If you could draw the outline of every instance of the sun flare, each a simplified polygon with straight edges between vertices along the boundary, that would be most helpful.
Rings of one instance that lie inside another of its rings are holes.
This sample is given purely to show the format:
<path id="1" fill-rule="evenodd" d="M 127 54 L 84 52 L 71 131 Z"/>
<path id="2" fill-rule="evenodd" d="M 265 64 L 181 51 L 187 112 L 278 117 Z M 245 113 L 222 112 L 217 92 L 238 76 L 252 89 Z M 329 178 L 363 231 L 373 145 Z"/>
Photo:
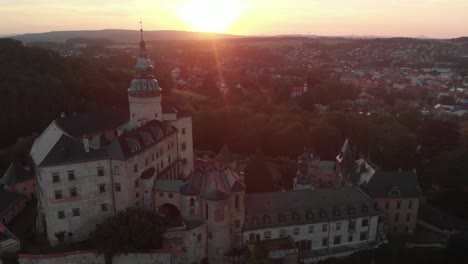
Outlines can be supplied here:
<path id="1" fill-rule="evenodd" d="M 234 0 L 185 0 L 183 5 L 180 8 L 180 15 L 183 21 L 194 30 L 202 32 L 225 32 L 228 28 L 238 17 L 241 9 L 239 4 Z"/>

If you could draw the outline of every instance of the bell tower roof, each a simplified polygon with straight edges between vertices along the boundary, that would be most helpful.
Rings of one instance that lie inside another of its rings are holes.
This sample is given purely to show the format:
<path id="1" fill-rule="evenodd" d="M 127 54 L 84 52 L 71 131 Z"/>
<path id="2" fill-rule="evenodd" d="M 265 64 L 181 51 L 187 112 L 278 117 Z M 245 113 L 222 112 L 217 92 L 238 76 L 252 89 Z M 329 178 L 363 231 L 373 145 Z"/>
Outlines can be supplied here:
<path id="1" fill-rule="evenodd" d="M 134 68 L 135 72 L 135 77 L 132 81 L 129 89 L 128 90 L 129 95 L 135 97 L 148 97 L 159 96 L 159 94 L 162 90 L 159 86 L 157 81 L 154 75 L 154 68 L 150 60 L 147 55 L 146 45 L 143 36 L 143 29 L 141 25 L 140 27 L 140 32 L 139 55 L 136 64 Z M 140 25 L 143 23 L 140 20 Z"/>

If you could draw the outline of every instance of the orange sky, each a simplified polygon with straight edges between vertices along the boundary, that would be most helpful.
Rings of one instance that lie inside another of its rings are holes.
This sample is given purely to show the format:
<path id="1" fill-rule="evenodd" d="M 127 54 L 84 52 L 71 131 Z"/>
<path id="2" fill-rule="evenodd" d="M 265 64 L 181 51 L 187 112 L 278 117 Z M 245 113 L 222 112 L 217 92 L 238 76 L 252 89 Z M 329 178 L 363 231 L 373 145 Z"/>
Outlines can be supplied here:
<path id="1" fill-rule="evenodd" d="M 376 0 L 248 0 L 98 0 L 0 0 L 0 34 L 53 31 L 58 30 L 103 29 L 115 28 L 130 29 L 137 29 L 139 18 L 143 19 L 145 30 L 175 29 L 186 30 L 211 30 L 243 35 L 303 34 L 330 35 L 424 36 L 446 38 L 468 36 L 468 0 L 388 0 L 384 1 Z"/>

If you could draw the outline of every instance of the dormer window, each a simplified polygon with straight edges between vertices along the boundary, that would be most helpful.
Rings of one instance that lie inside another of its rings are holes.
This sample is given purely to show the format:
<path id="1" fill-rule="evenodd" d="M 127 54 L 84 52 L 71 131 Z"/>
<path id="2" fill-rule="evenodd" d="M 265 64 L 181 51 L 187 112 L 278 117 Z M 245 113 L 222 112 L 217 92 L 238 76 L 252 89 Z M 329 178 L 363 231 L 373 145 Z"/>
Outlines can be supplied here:
<path id="1" fill-rule="evenodd" d="M 327 213 L 325 209 L 321 208 L 320 211 L 320 218 L 326 218 L 327 217 Z"/>
<path id="2" fill-rule="evenodd" d="M 389 195 L 391 196 L 389 197 L 400 197 L 400 193 L 401 194 L 399 189 L 398 186 L 393 186 L 391 190 Z"/>
<path id="3" fill-rule="evenodd" d="M 271 222 L 270 217 L 268 215 L 264 215 L 263 220 L 263 224 L 270 224 Z"/>
<path id="4" fill-rule="evenodd" d="M 153 140 L 151 136 L 149 135 L 147 135 L 146 142 L 147 145 L 149 145 L 153 143 Z"/>
<path id="5" fill-rule="evenodd" d="M 253 216 L 252 219 L 253 226 L 254 225 L 258 225 L 259 224 L 259 220 L 257 216 Z"/>
<path id="6" fill-rule="evenodd" d="M 348 206 L 347 210 L 349 215 L 354 215 L 355 213 L 355 208 L 352 206 Z"/>
<path id="7" fill-rule="evenodd" d="M 333 210 L 335 218 L 336 217 L 340 217 L 341 216 L 341 212 L 339 208 L 335 207 Z"/>
<path id="8" fill-rule="evenodd" d="M 293 212 L 293 220 L 296 221 L 300 221 L 300 216 L 298 212 Z"/>
<path id="9" fill-rule="evenodd" d="M 286 220 L 285 216 L 281 213 L 279 213 L 278 216 L 278 222 L 281 223 L 285 222 Z"/>
<path id="10" fill-rule="evenodd" d="M 363 204 L 361 209 L 362 213 L 368 213 L 369 209 L 367 205 L 365 204 Z"/>

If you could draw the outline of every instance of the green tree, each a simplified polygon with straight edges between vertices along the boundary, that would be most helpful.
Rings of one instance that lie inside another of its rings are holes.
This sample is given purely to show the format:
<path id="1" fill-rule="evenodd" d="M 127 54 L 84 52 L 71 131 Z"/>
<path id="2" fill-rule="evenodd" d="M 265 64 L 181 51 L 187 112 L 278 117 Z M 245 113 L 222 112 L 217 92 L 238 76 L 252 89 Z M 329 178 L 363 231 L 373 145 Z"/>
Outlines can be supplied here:
<path id="1" fill-rule="evenodd" d="M 160 249 L 163 245 L 163 234 L 167 225 L 167 220 L 159 215 L 155 211 L 144 210 L 137 208 L 130 208 L 119 212 L 114 216 L 110 217 L 91 234 L 91 241 L 98 250 L 99 253 L 103 253 L 106 258 L 106 262 L 110 263 L 113 256 L 122 253 L 126 254 L 133 251 L 155 249 Z"/>
<path id="2" fill-rule="evenodd" d="M 251 157 L 245 169 L 245 181 L 248 193 L 263 192 L 273 191 L 273 185 L 272 178 L 266 166 L 265 162 L 265 158 L 262 151 L 259 148 L 256 153 Z"/>
<path id="3" fill-rule="evenodd" d="M 249 244 L 247 247 L 248 249 L 246 255 L 246 259 L 248 264 L 267 264 L 271 263 L 267 255 L 268 252 L 262 247 L 258 245 L 253 244 Z"/>

